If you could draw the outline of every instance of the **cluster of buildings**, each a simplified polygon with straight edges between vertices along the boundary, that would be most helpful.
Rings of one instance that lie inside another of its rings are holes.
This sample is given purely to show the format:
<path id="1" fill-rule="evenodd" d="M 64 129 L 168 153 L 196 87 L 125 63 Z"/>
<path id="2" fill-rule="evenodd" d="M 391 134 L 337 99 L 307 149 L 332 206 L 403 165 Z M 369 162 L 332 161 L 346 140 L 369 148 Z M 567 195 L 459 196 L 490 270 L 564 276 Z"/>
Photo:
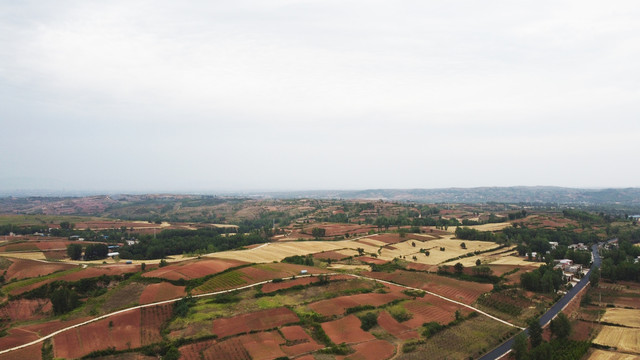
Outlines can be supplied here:
<path id="1" fill-rule="evenodd" d="M 579 277 L 581 277 L 583 268 L 581 264 L 574 264 L 573 260 L 567 259 L 561 259 L 559 260 L 554 260 L 554 270 L 558 269 L 562 270 L 564 276 L 567 281 L 571 282 Z"/>

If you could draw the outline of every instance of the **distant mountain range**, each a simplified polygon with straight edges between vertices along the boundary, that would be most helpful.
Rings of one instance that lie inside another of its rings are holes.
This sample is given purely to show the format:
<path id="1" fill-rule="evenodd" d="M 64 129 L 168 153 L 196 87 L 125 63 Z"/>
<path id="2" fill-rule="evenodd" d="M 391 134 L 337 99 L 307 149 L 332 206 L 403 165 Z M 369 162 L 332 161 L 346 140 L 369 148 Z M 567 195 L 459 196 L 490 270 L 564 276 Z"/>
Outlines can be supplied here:
<path id="1" fill-rule="evenodd" d="M 251 195 L 276 198 L 307 198 L 330 199 L 379 199 L 393 201 L 414 201 L 432 203 L 484 203 L 488 202 L 511 203 L 548 203 L 571 204 L 619 204 L 640 206 L 640 188 L 581 189 L 573 188 L 538 186 L 519 186 L 517 187 L 488 187 L 466 188 L 416 189 L 376 189 L 353 191 L 309 191 L 264 193 Z"/>
<path id="2" fill-rule="evenodd" d="M 154 199 L 158 196 L 173 197 L 187 196 L 196 198 L 203 196 L 215 195 L 225 197 L 235 197 L 263 199 L 289 199 L 302 198 L 325 199 L 408 201 L 431 203 L 514 203 L 580 205 L 603 205 L 607 204 L 640 207 L 640 188 L 625 188 L 585 189 L 543 186 L 520 186 L 514 187 L 441 188 L 437 189 L 380 189 L 358 190 L 320 190 L 280 192 L 257 191 L 252 192 L 176 192 L 172 194 L 161 195 L 134 193 L 133 202 L 142 201 L 149 197 Z M 120 196 L 113 193 L 70 191 L 0 191 L 0 210 L 9 203 L 50 203 L 73 198 L 77 199 L 91 197 L 90 202 L 94 202 L 103 195 L 108 194 L 112 200 Z M 10 197 L 15 200 L 8 201 Z"/>

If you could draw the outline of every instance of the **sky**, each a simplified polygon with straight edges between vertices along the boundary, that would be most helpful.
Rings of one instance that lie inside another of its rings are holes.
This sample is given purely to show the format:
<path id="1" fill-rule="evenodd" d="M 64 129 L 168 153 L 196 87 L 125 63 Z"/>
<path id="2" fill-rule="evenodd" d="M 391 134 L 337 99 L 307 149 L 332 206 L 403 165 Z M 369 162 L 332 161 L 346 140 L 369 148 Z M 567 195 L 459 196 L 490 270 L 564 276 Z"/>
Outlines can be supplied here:
<path id="1" fill-rule="evenodd" d="M 0 190 L 43 189 L 72 191 L 193 192 L 398 188 L 425 188 L 542 185 L 589 188 L 640 187 L 640 5 L 635 1 L 547 1 L 351 1 L 347 0 L 197 1 L 59 1 L 2 1 L 0 9 Z"/>

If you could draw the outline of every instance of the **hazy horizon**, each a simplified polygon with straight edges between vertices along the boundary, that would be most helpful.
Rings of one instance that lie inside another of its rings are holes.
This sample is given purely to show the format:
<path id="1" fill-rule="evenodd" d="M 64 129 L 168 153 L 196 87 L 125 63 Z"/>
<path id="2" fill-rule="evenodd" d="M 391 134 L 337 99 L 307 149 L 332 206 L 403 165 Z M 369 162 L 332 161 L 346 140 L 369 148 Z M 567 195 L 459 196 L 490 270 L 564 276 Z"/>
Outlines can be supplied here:
<path id="1" fill-rule="evenodd" d="M 640 6 L 629 0 L 612 5 L 600 1 L 542 2 L 436 2 L 318 1 L 156 2 L 120 0 L 106 3 L 97 1 L 5 2 L 0 5 L 0 121 L 4 135 L 0 145 L 0 193 L 19 189 L 76 192 L 224 192 L 391 189 L 417 189 L 528 186 L 553 186 L 577 188 L 639 188 L 640 85 Z"/>

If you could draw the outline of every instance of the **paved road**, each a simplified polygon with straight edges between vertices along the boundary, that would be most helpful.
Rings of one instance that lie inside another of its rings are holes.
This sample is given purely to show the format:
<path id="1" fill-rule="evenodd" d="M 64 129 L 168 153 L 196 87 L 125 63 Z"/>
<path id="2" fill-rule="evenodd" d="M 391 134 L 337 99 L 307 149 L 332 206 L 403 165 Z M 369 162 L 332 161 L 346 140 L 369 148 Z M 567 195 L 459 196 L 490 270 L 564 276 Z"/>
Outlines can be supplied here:
<path id="1" fill-rule="evenodd" d="M 544 327 L 549 322 L 579 293 L 589 282 L 590 275 L 595 267 L 599 267 L 601 263 L 601 259 L 598 252 L 598 245 L 592 245 L 593 262 L 590 271 L 581 279 L 579 283 L 575 286 L 543 315 L 540 319 L 540 325 Z M 490 352 L 481 357 L 480 360 L 490 360 L 499 359 L 509 353 L 513 346 L 514 338 L 512 338 Z M 528 328 L 523 331 L 528 334 Z"/>

